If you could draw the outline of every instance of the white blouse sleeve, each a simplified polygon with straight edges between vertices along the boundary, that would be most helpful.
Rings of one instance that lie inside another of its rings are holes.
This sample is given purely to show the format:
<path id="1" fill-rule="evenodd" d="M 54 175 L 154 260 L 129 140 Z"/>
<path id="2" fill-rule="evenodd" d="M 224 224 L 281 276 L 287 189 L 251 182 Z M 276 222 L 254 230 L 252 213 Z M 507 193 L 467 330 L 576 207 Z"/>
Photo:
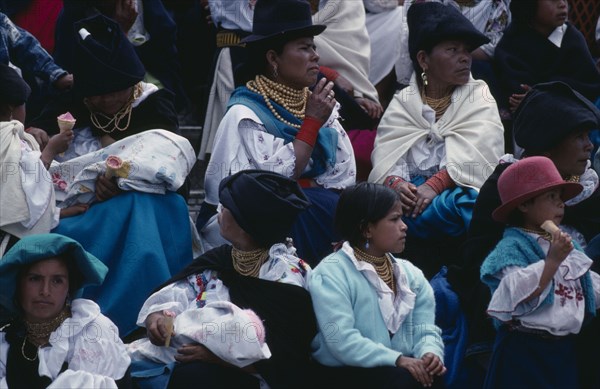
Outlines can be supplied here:
<path id="1" fill-rule="evenodd" d="M 285 144 L 283 139 L 274 136 L 268 133 L 263 125 L 250 119 L 244 119 L 240 121 L 238 128 L 242 145 L 249 159 L 249 164 L 257 169 L 270 171 L 278 173 L 288 177 L 292 176 L 294 172 L 296 158 L 292 141 Z"/>
<path id="2" fill-rule="evenodd" d="M 539 261 L 526 267 L 512 266 L 508 266 L 495 276 L 501 280 L 499 286 L 493 294 L 487 311 L 490 315 L 502 321 L 509 321 L 516 316 L 522 316 L 536 309 L 544 300 L 552 288 L 551 283 L 545 288 L 541 295 L 537 298 L 524 302 L 538 287 L 545 261 Z"/>
<path id="3" fill-rule="evenodd" d="M 56 378 L 47 388 L 50 389 L 77 388 L 104 389 L 118 389 L 114 379 L 108 377 L 90 373 L 85 371 L 75 371 L 68 369 Z"/>
<path id="4" fill-rule="evenodd" d="M 53 383 L 55 387 L 84 387 L 97 388 L 114 387 L 114 381 L 123 378 L 131 361 L 124 344 L 120 339 L 118 329 L 107 317 L 100 315 L 86 326 L 75 340 L 72 353 L 68 362 L 69 369 L 59 375 Z M 67 386 L 67 382 L 72 384 Z"/>
<path id="5" fill-rule="evenodd" d="M 141 327 L 145 327 L 145 319 L 152 313 L 167 310 L 173 311 L 177 315 L 186 310 L 190 302 L 196 298 L 194 290 L 186 278 L 177 282 L 168 285 L 151 295 L 145 302 L 140 311 L 136 324 Z"/>

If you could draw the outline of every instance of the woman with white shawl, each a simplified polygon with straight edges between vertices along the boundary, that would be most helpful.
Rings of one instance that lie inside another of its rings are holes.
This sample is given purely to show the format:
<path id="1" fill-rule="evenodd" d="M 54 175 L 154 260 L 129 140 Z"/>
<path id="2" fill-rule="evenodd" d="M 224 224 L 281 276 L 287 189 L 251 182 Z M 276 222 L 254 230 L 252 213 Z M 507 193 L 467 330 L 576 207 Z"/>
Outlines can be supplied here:
<path id="1" fill-rule="evenodd" d="M 470 73 L 471 51 L 489 41 L 455 8 L 436 3 L 417 3 L 408 10 L 409 49 L 415 70 L 409 86 L 397 93 L 383 117 L 379 127 L 372 156 L 373 169 L 369 177 L 370 182 L 383 183 L 401 193 L 409 232 L 419 238 L 439 238 L 449 235 L 454 237 L 464 235 L 471 217 L 473 204 L 479 188 L 493 169 L 504 149 L 503 129 L 495 102 L 485 82 L 473 79 Z"/>

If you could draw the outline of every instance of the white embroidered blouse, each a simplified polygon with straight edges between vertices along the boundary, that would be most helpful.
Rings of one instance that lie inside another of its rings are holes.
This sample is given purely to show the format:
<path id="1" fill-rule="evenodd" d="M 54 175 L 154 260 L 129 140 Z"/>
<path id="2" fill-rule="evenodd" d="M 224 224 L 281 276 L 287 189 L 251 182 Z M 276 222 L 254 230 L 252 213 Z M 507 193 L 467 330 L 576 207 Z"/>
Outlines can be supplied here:
<path id="1" fill-rule="evenodd" d="M 99 306 L 91 300 L 81 299 L 74 299 L 71 307 L 72 317 L 67 319 L 51 334 L 49 346 L 39 348 L 38 352 L 40 376 L 45 376 L 52 379 L 52 384 L 47 388 L 99 388 L 108 389 L 117 388 L 115 381 L 123 378 L 131 361 L 119 336 L 118 329 L 108 318 L 101 314 Z M 6 341 L 4 332 L 0 332 L 0 389 L 7 389 L 6 374 L 6 366 L 9 346 Z M 65 361 L 68 365 L 68 370 L 61 372 L 62 366 Z"/>
<path id="2" fill-rule="evenodd" d="M 581 278 L 592 266 L 593 261 L 582 252 L 577 250 L 573 250 L 560 265 L 553 278 L 554 282 L 549 284 L 537 298 L 524 302 L 537 288 L 541 277 L 545 262 L 541 260 L 526 267 L 510 266 L 505 268 L 495 276 L 500 280 L 500 284 L 492 296 L 487 312 L 492 316 L 505 322 L 515 319 L 519 321 L 522 326 L 533 329 L 545 330 L 554 335 L 561 336 L 579 333 L 582 325 L 585 313 L 585 305 L 584 296 L 581 284 Z M 600 276 L 591 270 L 591 275 L 595 298 L 596 309 L 600 308 Z M 551 244 L 537 235 L 529 233 L 538 243 L 546 255 Z M 541 304 L 550 293 L 554 293 L 554 299 L 553 304 Z"/>
<path id="3" fill-rule="evenodd" d="M 210 161 L 207 168 L 205 182 L 206 202 L 213 205 L 218 205 L 218 187 L 222 179 L 243 170 L 254 169 L 266 170 L 279 173 L 287 177 L 292 177 L 295 165 L 295 158 L 293 142 L 285 143 L 284 139 L 276 137 L 268 133 L 257 115 L 248 107 L 241 105 L 234 105 L 229 110 L 219 125 Z M 336 107 L 330 117 L 323 126 L 334 128 L 338 135 L 338 141 L 335 162 L 333 166 L 328 166 L 325 172 L 315 178 L 316 183 L 326 188 L 342 189 L 355 183 L 356 175 L 356 168 L 353 148 L 345 131 L 337 119 L 339 115 Z M 312 165 L 312 159 L 307 166 L 307 171 Z"/>

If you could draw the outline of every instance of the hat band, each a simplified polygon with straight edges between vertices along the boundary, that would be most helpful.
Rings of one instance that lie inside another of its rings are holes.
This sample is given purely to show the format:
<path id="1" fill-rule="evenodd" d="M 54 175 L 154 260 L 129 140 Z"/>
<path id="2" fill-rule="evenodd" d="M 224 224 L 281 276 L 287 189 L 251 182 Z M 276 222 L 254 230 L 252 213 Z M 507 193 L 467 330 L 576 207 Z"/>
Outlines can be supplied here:
<path id="1" fill-rule="evenodd" d="M 277 22 L 273 22 L 272 20 L 260 22 L 256 27 L 253 32 L 254 35 L 258 35 L 267 36 L 274 35 L 278 33 L 283 34 L 288 31 L 295 30 L 303 28 L 308 28 L 313 27 L 312 23 L 304 19 L 302 20 L 292 21 L 288 21 L 284 23 Z"/>

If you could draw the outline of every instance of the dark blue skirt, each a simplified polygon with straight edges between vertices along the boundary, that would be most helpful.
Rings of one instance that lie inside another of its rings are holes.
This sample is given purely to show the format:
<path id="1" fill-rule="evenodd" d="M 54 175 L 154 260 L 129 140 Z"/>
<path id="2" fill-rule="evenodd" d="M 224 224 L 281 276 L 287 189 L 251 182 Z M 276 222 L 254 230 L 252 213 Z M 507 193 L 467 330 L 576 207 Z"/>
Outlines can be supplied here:
<path id="1" fill-rule="evenodd" d="M 333 252 L 332 243 L 340 241 L 339 236 L 335 233 L 333 223 L 338 200 L 340 195 L 334 191 L 323 188 L 305 188 L 303 190 L 310 201 L 312 205 L 300 214 L 292 228 L 291 235 L 298 252 L 298 256 L 313 267 L 317 265 L 321 259 Z"/>
<path id="2" fill-rule="evenodd" d="M 508 330 L 504 325 L 498 332 L 484 388 L 552 388 L 563 389 L 580 387 L 578 378 L 577 359 L 574 336 L 568 336 L 552 338 L 543 338 L 538 335 Z"/>
<path id="3" fill-rule="evenodd" d="M 103 313 L 117 325 L 121 336 L 125 336 L 137 328 L 136 323 L 138 314 L 144 302 L 154 289 L 185 267 L 193 259 L 189 215 L 187 205 L 182 196 L 171 191 L 164 195 L 135 192 L 125 192 L 109 200 L 92 205 L 88 211 L 75 217 L 61 219 L 59 226 L 52 231 L 75 239 L 87 250 L 103 262 L 110 269 L 102 286 L 87 287 L 82 296 L 98 303 Z"/>

